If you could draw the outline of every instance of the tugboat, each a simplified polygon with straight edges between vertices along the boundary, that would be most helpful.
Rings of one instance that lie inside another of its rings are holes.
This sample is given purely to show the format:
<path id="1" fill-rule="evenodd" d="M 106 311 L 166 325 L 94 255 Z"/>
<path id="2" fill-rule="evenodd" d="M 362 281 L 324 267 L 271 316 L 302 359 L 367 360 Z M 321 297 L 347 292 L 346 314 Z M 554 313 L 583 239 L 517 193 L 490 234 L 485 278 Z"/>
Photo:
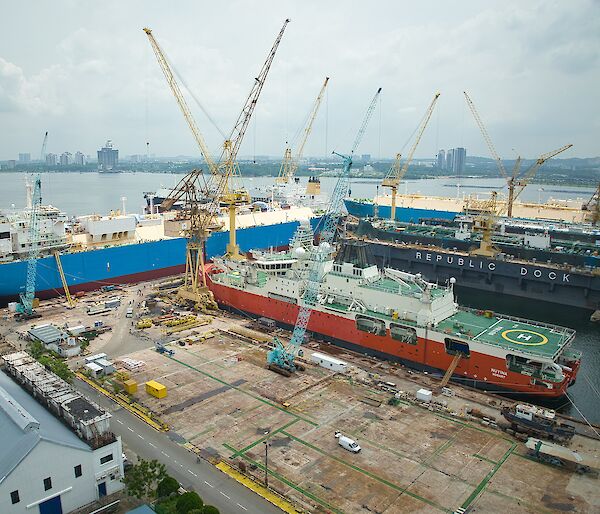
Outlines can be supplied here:
<path id="1" fill-rule="evenodd" d="M 572 439 L 575 433 L 575 427 L 565 423 L 561 423 L 556 420 L 556 414 L 554 410 L 541 408 L 528 404 L 518 404 L 511 407 L 504 407 L 501 412 L 505 419 L 511 423 L 513 430 L 554 440 L 561 442 L 566 442 Z"/>

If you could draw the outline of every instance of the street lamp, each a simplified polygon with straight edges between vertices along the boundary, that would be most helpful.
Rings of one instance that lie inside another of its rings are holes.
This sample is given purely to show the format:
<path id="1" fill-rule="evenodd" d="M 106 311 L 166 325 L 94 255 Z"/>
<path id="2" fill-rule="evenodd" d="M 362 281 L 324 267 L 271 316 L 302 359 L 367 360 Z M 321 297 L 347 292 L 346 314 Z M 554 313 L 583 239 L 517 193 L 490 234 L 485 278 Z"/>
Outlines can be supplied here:
<path id="1" fill-rule="evenodd" d="M 269 440 L 269 436 L 270 432 L 265 430 L 264 434 L 266 438 L 263 442 L 265 446 L 265 487 L 268 488 L 268 454 Z"/>

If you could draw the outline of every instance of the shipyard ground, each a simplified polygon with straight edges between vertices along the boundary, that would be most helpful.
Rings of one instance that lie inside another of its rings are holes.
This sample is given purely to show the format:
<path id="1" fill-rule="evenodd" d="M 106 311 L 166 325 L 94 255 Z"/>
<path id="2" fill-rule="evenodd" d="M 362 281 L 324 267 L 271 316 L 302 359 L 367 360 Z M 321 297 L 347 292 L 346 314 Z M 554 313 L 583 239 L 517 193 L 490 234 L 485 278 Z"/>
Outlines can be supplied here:
<path id="1" fill-rule="evenodd" d="M 412 402 L 402 400 L 396 405 L 387 404 L 393 393 L 377 385 L 386 382 L 412 394 L 421 387 L 434 388 L 437 379 L 326 345 L 308 344 L 307 355 L 316 350 L 332 353 L 351 364 L 350 372 L 338 375 L 309 363 L 306 371 L 287 378 L 265 369 L 266 336 L 248 318 L 221 313 L 211 324 L 193 330 L 198 334 L 211 330 L 213 337 L 201 342 L 168 345 L 175 355 L 158 354 L 153 341 L 165 337 L 159 328 L 136 331 L 123 313 L 130 300 L 139 301 L 138 285 L 122 291 L 123 304 L 119 311 L 105 315 L 113 329 L 92 342 L 88 352 L 105 352 L 115 361 L 125 356 L 144 361 L 144 368 L 130 374 L 139 384 L 154 379 L 167 386 L 167 398 L 157 399 L 140 389 L 136 395 L 142 403 L 156 412 L 170 427 L 168 434 L 155 433 L 154 437 L 183 448 L 194 448 L 210 462 L 223 461 L 263 482 L 265 478 L 265 448 L 268 441 L 268 485 L 305 511 L 361 513 L 454 512 L 460 507 L 474 513 L 600 512 L 599 479 L 531 460 L 522 442 L 464 415 L 466 405 L 479 408 L 486 416 L 499 418 L 500 400 L 453 385 L 454 397 L 438 397 L 448 402 L 448 410 L 430 410 Z M 82 306 L 70 311 L 54 302 L 41 310 L 45 318 L 36 321 L 74 324 L 86 316 Z M 578 434 L 569 447 L 600 457 L 600 441 Z M 358 441 L 363 451 L 354 455 L 341 448 L 334 437 L 336 430 Z M 21 341 L 14 333 L 26 327 L 2 320 L 3 331 L 18 345 Z M 129 448 L 144 456 L 139 440 Z M 187 332 L 171 337 L 177 339 L 191 335 Z M 73 367 L 81 362 L 81 357 L 72 359 Z M 207 494 L 200 483 L 198 492 Z M 123 424 L 128 418 L 118 415 Z"/>

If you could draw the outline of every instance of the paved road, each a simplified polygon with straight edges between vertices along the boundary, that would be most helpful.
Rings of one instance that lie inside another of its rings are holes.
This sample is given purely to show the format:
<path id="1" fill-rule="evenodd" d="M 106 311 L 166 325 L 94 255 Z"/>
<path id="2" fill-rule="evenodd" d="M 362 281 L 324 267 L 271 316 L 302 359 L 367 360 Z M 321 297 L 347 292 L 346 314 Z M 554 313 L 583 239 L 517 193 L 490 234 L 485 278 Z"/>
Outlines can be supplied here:
<path id="1" fill-rule="evenodd" d="M 121 437 L 126 446 L 138 456 L 147 460 L 156 459 L 166 465 L 168 473 L 177 479 L 185 489 L 194 489 L 203 499 L 205 503 L 216 506 L 222 514 L 281 514 L 282 511 L 203 460 L 198 461 L 195 455 L 171 440 L 166 434 L 158 433 L 143 422 L 83 382 L 75 379 L 74 386 L 112 414 L 111 425 L 112 431 Z"/>

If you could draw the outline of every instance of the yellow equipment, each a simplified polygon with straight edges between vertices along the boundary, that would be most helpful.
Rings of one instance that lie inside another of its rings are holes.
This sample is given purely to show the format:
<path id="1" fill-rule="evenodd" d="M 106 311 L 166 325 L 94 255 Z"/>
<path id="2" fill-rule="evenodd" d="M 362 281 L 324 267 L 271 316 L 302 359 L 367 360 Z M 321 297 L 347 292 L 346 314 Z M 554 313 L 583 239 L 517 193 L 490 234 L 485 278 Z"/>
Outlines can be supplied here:
<path id="1" fill-rule="evenodd" d="M 186 176 L 161 204 L 167 209 L 185 195 L 186 205 L 189 210 L 189 222 L 182 224 L 181 230 L 188 239 L 186 257 L 186 269 L 184 285 L 178 291 L 179 298 L 185 302 L 191 301 L 198 309 L 217 308 L 212 294 L 206 286 L 204 259 L 204 244 L 214 226 L 214 221 L 219 211 L 221 202 L 229 206 L 230 224 L 229 228 L 230 238 L 226 253 L 232 258 L 241 258 L 236 241 L 235 226 L 235 213 L 236 205 L 249 202 L 250 196 L 244 189 L 233 187 L 231 179 L 240 175 L 236 159 L 242 141 L 285 29 L 290 20 L 285 21 L 259 74 L 255 79 L 250 93 L 228 139 L 224 142 L 222 154 L 218 165 L 215 164 L 178 86 L 164 53 L 159 46 L 149 28 L 144 29 L 167 81 L 190 128 L 199 146 L 211 173 L 204 183 L 200 183 L 201 171 L 195 170 Z M 202 203 L 207 197 L 209 203 Z"/>
<path id="2" fill-rule="evenodd" d="M 507 216 L 512 218 L 513 210 L 513 205 L 515 201 L 539 169 L 546 161 L 573 146 L 571 143 L 556 150 L 541 155 L 531 167 L 519 178 L 521 159 L 519 156 L 517 159 L 511 175 L 509 176 L 500 157 L 497 152 L 489 134 L 473 102 L 467 92 L 463 92 L 468 106 L 482 134 L 490 152 L 495 161 L 502 176 L 506 180 L 508 189 Z"/>
<path id="3" fill-rule="evenodd" d="M 122 381 L 125 392 L 131 395 L 135 394 L 137 391 L 137 382 L 132 379 Z"/>
<path id="4" fill-rule="evenodd" d="M 304 134 L 297 149 L 296 156 L 292 157 L 292 150 L 289 146 L 285 149 L 284 158 L 281 165 L 278 177 L 276 179 L 276 184 L 287 184 L 292 180 L 297 170 L 299 162 L 303 154 L 305 145 L 310 134 L 324 95 L 329 79 L 327 76 L 314 103 L 305 128 L 304 130 Z"/>
<path id="5" fill-rule="evenodd" d="M 136 327 L 138 329 L 143 329 L 150 328 L 152 325 L 152 320 L 149 318 L 143 318 L 137 322 Z"/>
<path id="6" fill-rule="evenodd" d="M 159 399 L 165 398 L 167 395 L 167 387 L 162 384 L 153 380 L 151 380 L 145 383 L 145 389 L 147 393 Z"/>
<path id="7" fill-rule="evenodd" d="M 54 256 L 56 260 L 57 266 L 63 287 L 66 299 L 69 307 L 72 308 L 75 306 L 75 301 L 72 297 L 70 293 L 66 279 L 64 273 L 62 265 L 60 258 L 60 254 L 58 251 L 54 251 Z"/>
<path id="8" fill-rule="evenodd" d="M 480 213 L 474 219 L 474 229 L 482 232 L 482 236 L 479 248 L 473 249 L 470 254 L 487 257 L 494 257 L 499 253 L 499 249 L 494 246 L 492 242 L 492 236 L 498 212 L 497 191 L 492 191 L 490 200 L 482 204 Z"/>
<path id="9" fill-rule="evenodd" d="M 430 119 L 440 94 L 438 91 L 434 96 L 417 130 L 417 135 L 402 168 L 400 166 L 401 153 L 398 153 L 393 164 L 382 182 L 382 186 L 391 189 L 391 221 L 395 220 L 397 190 L 400 182 L 406 173 L 419 143 Z"/>
<path id="10" fill-rule="evenodd" d="M 463 354 L 459 352 L 455 354 L 452 361 L 450 365 L 446 371 L 439 386 L 440 389 L 447 385 L 455 370 L 458 365 L 461 358 L 462 358 Z"/>

